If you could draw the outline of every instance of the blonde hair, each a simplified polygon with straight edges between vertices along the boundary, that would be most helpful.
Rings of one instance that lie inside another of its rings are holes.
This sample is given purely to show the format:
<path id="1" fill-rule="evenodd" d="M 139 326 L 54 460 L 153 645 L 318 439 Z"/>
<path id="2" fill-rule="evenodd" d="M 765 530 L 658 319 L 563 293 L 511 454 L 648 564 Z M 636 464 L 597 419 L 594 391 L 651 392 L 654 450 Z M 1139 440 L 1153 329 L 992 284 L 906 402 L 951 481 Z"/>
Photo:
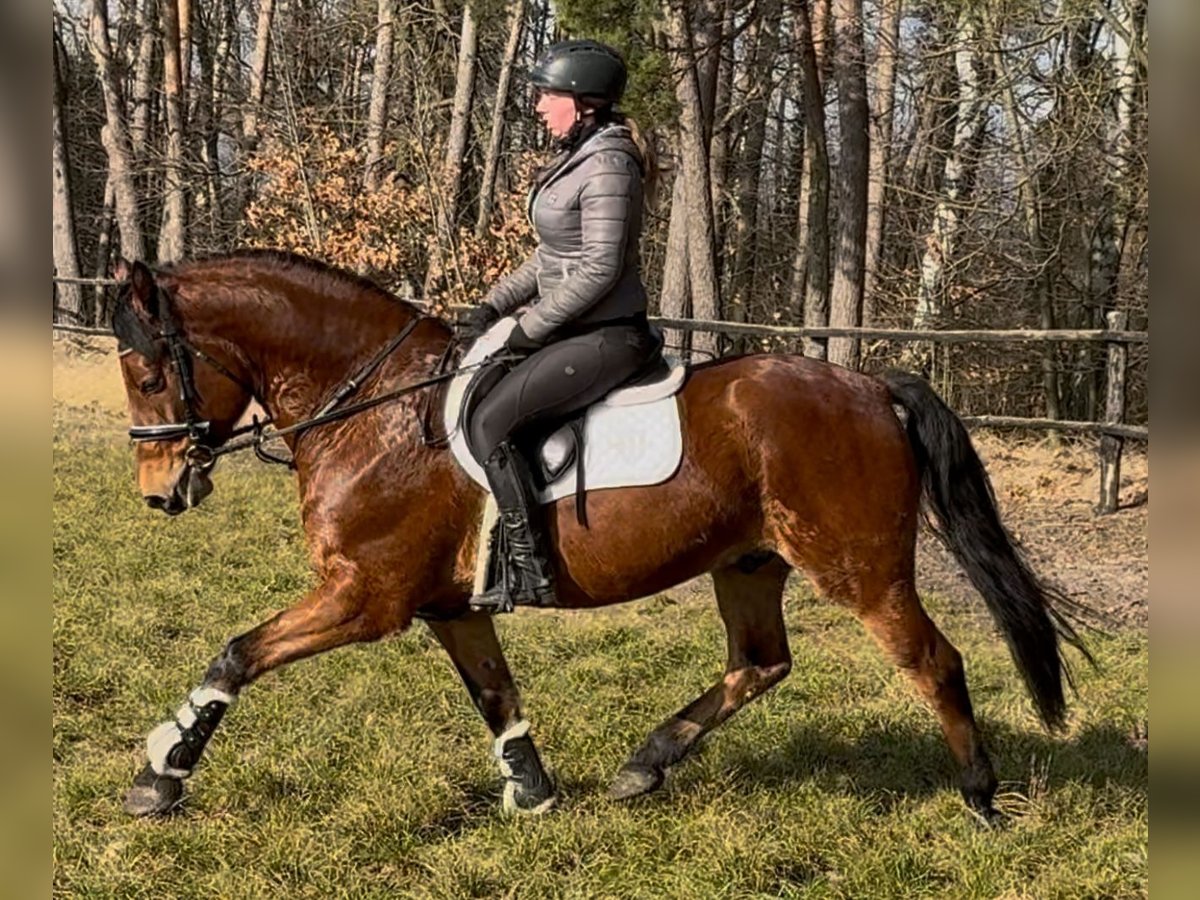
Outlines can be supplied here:
<path id="1" fill-rule="evenodd" d="M 657 191 L 659 183 L 659 174 L 658 155 L 655 147 L 654 134 L 643 130 L 633 118 L 628 116 L 622 116 L 623 122 L 630 130 L 632 139 L 638 150 L 641 157 L 643 173 L 643 202 L 648 209 L 653 210 L 657 207 Z"/>

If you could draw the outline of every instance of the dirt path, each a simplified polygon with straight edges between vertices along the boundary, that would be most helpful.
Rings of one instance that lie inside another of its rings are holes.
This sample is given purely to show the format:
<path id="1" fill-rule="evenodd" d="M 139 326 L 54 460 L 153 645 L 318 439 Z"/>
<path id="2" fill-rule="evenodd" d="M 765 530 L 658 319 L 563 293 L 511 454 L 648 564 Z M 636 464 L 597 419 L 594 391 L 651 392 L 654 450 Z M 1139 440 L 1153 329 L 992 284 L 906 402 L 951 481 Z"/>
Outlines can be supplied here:
<path id="1" fill-rule="evenodd" d="M 1066 590 L 1068 595 L 1111 616 L 1121 624 L 1144 628 L 1148 618 L 1148 468 L 1144 449 L 1128 445 L 1122 459 L 1121 508 L 1113 515 L 1099 515 L 1094 510 L 1099 494 L 1099 471 L 1095 440 L 1089 438 L 1054 449 L 1047 441 L 1017 442 L 978 432 L 972 436 L 991 477 L 1006 526 L 1022 544 L 1037 571 Z M 973 590 L 950 555 L 926 532 L 919 543 L 918 569 L 921 589 L 957 597 L 973 595 Z"/>

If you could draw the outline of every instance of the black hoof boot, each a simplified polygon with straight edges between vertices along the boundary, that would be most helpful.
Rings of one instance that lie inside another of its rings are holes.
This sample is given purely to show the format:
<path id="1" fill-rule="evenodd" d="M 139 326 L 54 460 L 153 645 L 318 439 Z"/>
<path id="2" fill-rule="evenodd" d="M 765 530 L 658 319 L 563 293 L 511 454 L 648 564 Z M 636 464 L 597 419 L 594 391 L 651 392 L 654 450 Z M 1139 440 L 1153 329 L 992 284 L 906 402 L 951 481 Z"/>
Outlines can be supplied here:
<path id="1" fill-rule="evenodd" d="M 495 752 L 501 771 L 505 778 L 503 797 L 503 810 L 508 815 L 540 815 L 552 809 L 557 803 L 556 785 L 544 768 L 535 745 L 529 736 L 527 723 L 521 723 L 496 740 Z"/>
<path id="2" fill-rule="evenodd" d="M 165 816 L 177 808 L 182 801 L 184 793 L 183 781 L 177 778 L 158 775 L 148 763 L 135 779 L 132 788 L 127 792 L 122 808 L 127 814 L 138 817 L 150 817 Z"/>
<path id="3" fill-rule="evenodd" d="M 662 786 L 665 779 L 663 771 L 657 767 L 639 764 L 626 763 L 618 772 L 608 790 L 608 797 L 613 800 L 622 801 L 649 794 Z"/>

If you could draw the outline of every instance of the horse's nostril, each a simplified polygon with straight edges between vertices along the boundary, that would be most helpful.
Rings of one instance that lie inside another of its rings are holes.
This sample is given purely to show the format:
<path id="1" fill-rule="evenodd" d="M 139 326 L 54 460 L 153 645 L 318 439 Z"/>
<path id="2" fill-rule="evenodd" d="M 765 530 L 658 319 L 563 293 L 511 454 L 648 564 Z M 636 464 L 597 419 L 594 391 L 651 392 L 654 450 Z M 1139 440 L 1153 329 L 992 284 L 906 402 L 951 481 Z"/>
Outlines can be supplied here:
<path id="1" fill-rule="evenodd" d="M 157 495 L 149 495 L 144 498 L 149 506 L 154 509 L 165 509 L 167 505 L 167 498 Z"/>

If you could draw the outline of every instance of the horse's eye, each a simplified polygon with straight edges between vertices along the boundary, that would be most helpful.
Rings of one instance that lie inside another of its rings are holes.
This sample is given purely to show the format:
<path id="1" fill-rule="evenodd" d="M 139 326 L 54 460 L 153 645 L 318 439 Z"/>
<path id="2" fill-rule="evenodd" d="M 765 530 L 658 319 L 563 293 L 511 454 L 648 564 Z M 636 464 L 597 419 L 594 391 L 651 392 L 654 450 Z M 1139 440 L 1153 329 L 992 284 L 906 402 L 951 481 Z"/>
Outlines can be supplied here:
<path id="1" fill-rule="evenodd" d="M 161 375 L 154 375 L 142 381 L 139 386 L 139 390 L 144 394 L 149 395 L 156 393 L 162 390 L 164 386 L 164 381 Z"/>

